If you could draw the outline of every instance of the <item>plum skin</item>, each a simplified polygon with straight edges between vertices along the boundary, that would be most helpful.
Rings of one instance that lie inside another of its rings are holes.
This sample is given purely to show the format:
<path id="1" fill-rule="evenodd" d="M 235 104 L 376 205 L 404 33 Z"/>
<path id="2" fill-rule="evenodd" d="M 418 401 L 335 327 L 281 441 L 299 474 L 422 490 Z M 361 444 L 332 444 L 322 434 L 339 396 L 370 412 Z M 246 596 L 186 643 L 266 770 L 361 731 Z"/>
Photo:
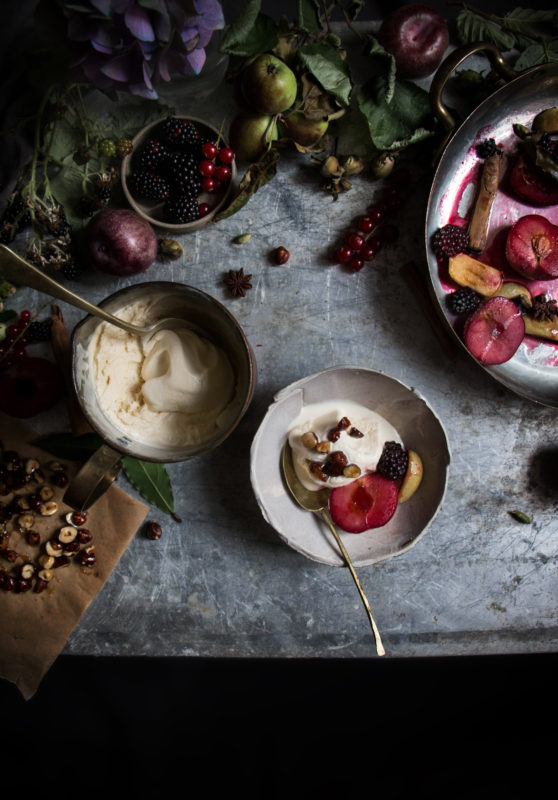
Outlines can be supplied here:
<path id="1" fill-rule="evenodd" d="M 521 276 L 531 280 L 535 279 L 546 280 L 558 277 L 558 228 L 543 216 L 536 214 L 530 214 L 519 218 L 510 229 L 506 242 L 506 257 L 511 267 Z"/>
<path id="2" fill-rule="evenodd" d="M 151 225 L 134 211 L 126 209 L 104 209 L 90 220 L 83 233 L 83 244 L 86 255 L 94 267 L 104 272 L 121 276 L 133 275 L 147 270 L 157 255 L 157 237 Z"/>
<path id="3" fill-rule="evenodd" d="M 384 49 L 393 55 L 399 76 L 405 78 L 420 78 L 428 76 L 437 68 L 449 45 L 449 32 L 446 22 L 435 10 L 424 4 L 410 4 L 397 9 L 386 16 L 378 32 L 378 40 Z"/>

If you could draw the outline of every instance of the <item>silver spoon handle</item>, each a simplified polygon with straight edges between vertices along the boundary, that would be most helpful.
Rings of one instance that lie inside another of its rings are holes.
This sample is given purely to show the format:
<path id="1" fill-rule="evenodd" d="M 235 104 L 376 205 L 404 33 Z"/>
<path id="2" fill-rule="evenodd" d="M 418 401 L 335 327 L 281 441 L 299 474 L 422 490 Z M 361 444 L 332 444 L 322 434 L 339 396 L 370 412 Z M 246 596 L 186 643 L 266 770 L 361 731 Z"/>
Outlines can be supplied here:
<path id="1" fill-rule="evenodd" d="M 332 520 L 327 509 L 323 508 L 318 512 L 329 527 L 338 545 L 350 571 L 358 590 L 368 615 L 375 639 L 377 652 L 378 656 L 384 656 L 385 652 L 379 631 L 374 618 L 370 605 L 350 557 Z"/>
<path id="2" fill-rule="evenodd" d="M 49 295 L 76 307 L 88 313 L 98 317 L 131 333 L 138 333 L 138 328 L 114 316 L 76 294 L 45 274 L 4 245 L 0 245 L 0 274 L 7 280 L 17 284 L 21 284 Z"/>

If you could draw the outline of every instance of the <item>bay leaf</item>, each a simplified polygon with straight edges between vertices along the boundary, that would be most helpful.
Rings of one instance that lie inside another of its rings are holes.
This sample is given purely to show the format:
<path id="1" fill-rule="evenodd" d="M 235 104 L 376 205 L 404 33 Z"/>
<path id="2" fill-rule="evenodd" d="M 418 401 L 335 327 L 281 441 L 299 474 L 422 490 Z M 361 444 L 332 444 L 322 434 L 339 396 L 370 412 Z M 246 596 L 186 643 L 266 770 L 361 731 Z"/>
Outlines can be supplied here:
<path id="1" fill-rule="evenodd" d="M 174 498 L 170 478 L 164 464 L 141 461 L 132 457 L 126 456 L 122 460 L 122 468 L 128 479 L 137 491 L 150 503 L 180 522 L 180 518 L 174 513 Z"/>

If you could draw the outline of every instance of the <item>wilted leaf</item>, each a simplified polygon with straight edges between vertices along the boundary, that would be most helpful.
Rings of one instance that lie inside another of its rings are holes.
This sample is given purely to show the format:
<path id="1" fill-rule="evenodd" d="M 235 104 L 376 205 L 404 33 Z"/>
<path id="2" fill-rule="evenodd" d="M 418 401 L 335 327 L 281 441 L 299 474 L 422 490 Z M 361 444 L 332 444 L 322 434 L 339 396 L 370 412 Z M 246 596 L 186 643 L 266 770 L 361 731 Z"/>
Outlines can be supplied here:
<path id="1" fill-rule="evenodd" d="M 391 102 L 395 88 L 396 74 L 396 64 L 394 56 L 385 50 L 375 37 L 371 36 L 369 38 L 370 46 L 368 52 L 370 56 L 376 59 L 378 63 L 382 65 L 386 84 L 386 91 L 385 98 L 387 103 Z"/>
<path id="2" fill-rule="evenodd" d="M 277 162 L 279 158 L 279 152 L 276 147 L 271 147 L 258 162 L 253 163 L 248 169 L 240 182 L 239 187 L 237 192 L 228 206 L 215 217 L 213 221 L 218 221 L 229 217 L 241 209 L 255 193 L 259 189 L 275 176 Z"/>
<path id="3" fill-rule="evenodd" d="M 306 69 L 310 72 L 326 91 L 330 93 L 345 105 L 349 105 L 352 89 L 352 84 L 349 67 L 346 61 L 341 57 L 336 49 L 325 44 L 312 44 L 299 49 L 299 56 Z"/>
<path id="4" fill-rule="evenodd" d="M 332 96 L 320 86 L 314 82 L 308 74 L 304 73 L 301 77 L 302 93 L 302 101 L 301 110 L 308 119 L 332 119 L 342 115 L 346 110 L 332 104 Z"/>
<path id="5" fill-rule="evenodd" d="M 376 76 L 366 83 L 357 98 L 358 105 L 367 122 L 371 139 L 377 150 L 389 150 L 398 149 L 420 141 L 431 135 L 432 117 L 428 93 L 412 82 L 398 80 L 395 85 L 392 102 L 386 103 L 385 79 L 380 76 Z"/>

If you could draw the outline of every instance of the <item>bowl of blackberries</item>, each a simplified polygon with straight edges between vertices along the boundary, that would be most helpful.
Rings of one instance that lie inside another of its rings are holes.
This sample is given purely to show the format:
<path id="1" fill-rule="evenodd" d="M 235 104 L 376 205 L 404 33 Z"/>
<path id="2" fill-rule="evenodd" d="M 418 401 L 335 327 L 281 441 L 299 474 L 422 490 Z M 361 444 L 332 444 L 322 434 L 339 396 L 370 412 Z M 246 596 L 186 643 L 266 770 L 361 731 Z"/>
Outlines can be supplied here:
<path id="1" fill-rule="evenodd" d="M 144 127 L 134 138 L 132 152 L 123 159 L 121 176 L 124 193 L 131 207 L 152 225 L 178 234 L 197 230 L 205 225 L 223 208 L 234 183 L 236 172 L 234 153 L 217 129 L 199 119 L 182 116 L 168 116 Z"/>

